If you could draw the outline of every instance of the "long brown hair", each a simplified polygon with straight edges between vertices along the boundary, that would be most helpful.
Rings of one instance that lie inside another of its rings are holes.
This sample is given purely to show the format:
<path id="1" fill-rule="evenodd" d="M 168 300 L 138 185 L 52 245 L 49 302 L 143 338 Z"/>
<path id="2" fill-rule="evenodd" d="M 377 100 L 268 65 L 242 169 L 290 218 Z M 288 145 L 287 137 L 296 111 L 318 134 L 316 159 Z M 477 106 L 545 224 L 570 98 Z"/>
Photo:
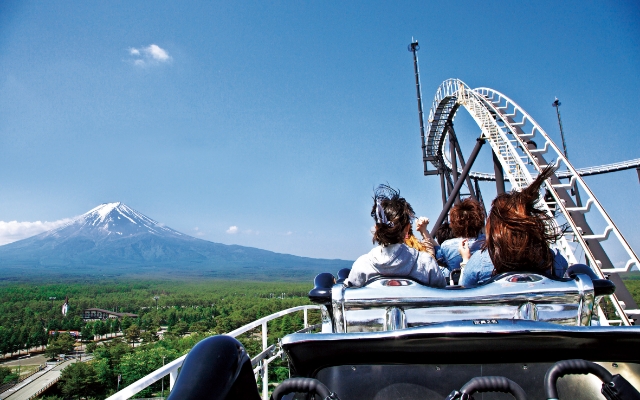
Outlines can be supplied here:
<path id="1" fill-rule="evenodd" d="M 469 238 L 474 238 L 478 236 L 485 225 L 485 216 L 484 207 L 477 201 L 471 198 L 467 198 L 453 207 L 450 212 L 450 224 L 454 237 Z"/>
<path id="2" fill-rule="evenodd" d="M 516 191 L 501 194 L 494 199 L 486 224 L 486 240 L 484 248 L 488 250 L 494 266 L 494 274 L 513 271 L 541 272 L 545 273 L 550 271 L 553 265 L 553 255 L 549 248 L 549 244 L 556 242 L 562 235 L 553 217 L 535 206 L 540 196 L 540 190 L 542 183 L 553 174 L 554 170 L 553 166 L 547 166 L 531 184 L 520 192 Z"/>
<path id="3" fill-rule="evenodd" d="M 375 229 L 373 236 L 373 242 L 384 246 L 404 242 L 404 229 L 411 221 L 415 216 L 414 211 L 409 203 L 402 197 L 400 197 L 400 192 L 387 185 L 381 185 L 375 190 L 373 199 L 374 203 L 372 208 L 371 215 L 376 222 Z M 379 215 L 381 211 L 384 215 Z"/>

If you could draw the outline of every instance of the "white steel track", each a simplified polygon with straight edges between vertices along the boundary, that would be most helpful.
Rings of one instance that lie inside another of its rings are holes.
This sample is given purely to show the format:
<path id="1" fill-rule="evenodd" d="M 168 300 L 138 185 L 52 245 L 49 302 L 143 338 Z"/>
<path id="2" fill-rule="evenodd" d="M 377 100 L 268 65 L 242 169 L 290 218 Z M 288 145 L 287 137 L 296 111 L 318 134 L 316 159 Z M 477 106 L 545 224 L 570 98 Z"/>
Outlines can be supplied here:
<path id="1" fill-rule="evenodd" d="M 545 154 L 549 154 L 552 159 L 547 162 L 568 169 L 544 183 L 554 200 L 548 203 L 541 201 L 538 205 L 554 216 L 551 207 L 555 207 L 559 227 L 566 223 L 571 228 L 570 233 L 566 233 L 556 245 L 571 265 L 577 262 L 573 252 L 579 248 L 598 276 L 604 277 L 604 273 L 623 272 L 640 268 L 640 261 L 626 240 L 582 178 L 580 173 L 589 174 L 601 173 L 606 169 L 626 169 L 640 160 L 636 160 L 578 171 L 571 165 L 562 152 L 533 118 L 510 98 L 490 88 L 470 89 L 462 80 L 448 79 L 439 86 L 429 114 L 426 142 L 426 157 L 436 168 L 451 167 L 443 151 L 446 135 L 445 125 L 447 121 L 452 122 L 459 107 L 464 107 L 482 130 L 481 138 L 487 140 L 498 159 L 513 189 L 519 190 L 531 183 L 539 171 L 546 165 Z M 576 214 L 598 218 L 604 222 L 604 230 L 600 233 L 584 232 L 576 221 Z M 600 252 L 606 259 L 600 260 L 595 257 L 587 241 L 592 244 L 611 239 L 623 249 L 614 254 Z M 586 194 L 583 207 L 566 204 L 571 201 L 569 190 L 577 189 Z M 629 321 L 615 296 L 610 296 L 622 324 L 628 325 Z M 614 262 L 613 255 L 626 254 L 625 260 Z M 538 148 L 533 148 L 530 142 L 535 136 Z M 569 183 L 563 184 L 557 178 L 569 179 Z M 494 178 L 492 174 L 484 174 L 485 178 Z"/>

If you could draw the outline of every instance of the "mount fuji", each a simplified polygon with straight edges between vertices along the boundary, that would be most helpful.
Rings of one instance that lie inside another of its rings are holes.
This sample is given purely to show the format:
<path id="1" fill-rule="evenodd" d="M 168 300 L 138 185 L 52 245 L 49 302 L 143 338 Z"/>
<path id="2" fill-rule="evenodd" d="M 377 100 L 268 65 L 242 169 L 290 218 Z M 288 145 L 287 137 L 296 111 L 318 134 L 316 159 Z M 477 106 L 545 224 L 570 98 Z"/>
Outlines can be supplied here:
<path id="1" fill-rule="evenodd" d="M 23 240 L 0 246 L 0 279 L 18 279 L 41 276 L 78 277 L 92 275 L 112 277 L 138 275 L 150 278 L 181 277 L 208 277 L 263 280 L 302 279 L 312 278 L 316 273 L 330 271 L 335 273 L 341 268 L 350 267 L 351 261 L 316 259 L 277 253 L 260 249 L 235 245 L 225 245 L 195 238 L 165 226 L 122 203 L 104 203 L 60 227 Z"/>

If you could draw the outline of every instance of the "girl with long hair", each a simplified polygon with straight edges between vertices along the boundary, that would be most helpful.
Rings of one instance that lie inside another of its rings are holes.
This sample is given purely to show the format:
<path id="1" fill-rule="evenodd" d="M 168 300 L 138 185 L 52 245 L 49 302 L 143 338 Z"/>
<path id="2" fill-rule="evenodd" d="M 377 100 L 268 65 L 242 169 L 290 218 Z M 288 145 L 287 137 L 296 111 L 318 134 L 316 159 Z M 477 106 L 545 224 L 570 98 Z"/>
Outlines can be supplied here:
<path id="1" fill-rule="evenodd" d="M 373 233 L 373 242 L 379 244 L 368 253 L 360 257 L 355 261 L 345 284 L 355 287 L 362 287 L 371 279 L 380 276 L 408 277 L 424 285 L 436 287 L 443 287 L 447 284 L 433 257 L 428 254 L 409 247 L 403 243 L 411 227 L 415 214 L 410 204 L 402 197 L 398 191 L 386 185 L 380 185 L 375 191 L 373 198 L 374 202 L 371 213 L 375 221 L 375 227 Z"/>
<path id="2" fill-rule="evenodd" d="M 556 242 L 562 235 L 553 217 L 536 206 L 540 196 L 540 189 L 544 181 L 554 173 L 553 166 L 547 166 L 529 186 L 520 191 L 500 194 L 493 201 L 486 225 L 486 241 L 481 251 L 471 255 L 468 243 L 462 242 L 459 249 L 463 259 L 463 267 L 459 285 L 473 287 L 485 282 L 495 275 L 507 272 L 531 272 L 562 277 L 568 265 L 563 256 L 551 250 L 550 245 Z"/>

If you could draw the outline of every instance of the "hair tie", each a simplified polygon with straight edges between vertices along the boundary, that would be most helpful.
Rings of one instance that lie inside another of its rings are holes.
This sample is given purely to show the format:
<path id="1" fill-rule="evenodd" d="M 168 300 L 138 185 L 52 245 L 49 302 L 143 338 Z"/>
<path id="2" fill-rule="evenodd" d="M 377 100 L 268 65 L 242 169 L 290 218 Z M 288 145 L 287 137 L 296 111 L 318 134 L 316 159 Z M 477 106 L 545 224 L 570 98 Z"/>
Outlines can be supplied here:
<path id="1" fill-rule="evenodd" d="M 393 227 L 393 222 L 388 221 L 381 203 L 380 199 L 377 199 L 376 202 L 377 207 L 376 211 L 377 221 L 378 223 L 385 224 L 391 227 Z"/>

